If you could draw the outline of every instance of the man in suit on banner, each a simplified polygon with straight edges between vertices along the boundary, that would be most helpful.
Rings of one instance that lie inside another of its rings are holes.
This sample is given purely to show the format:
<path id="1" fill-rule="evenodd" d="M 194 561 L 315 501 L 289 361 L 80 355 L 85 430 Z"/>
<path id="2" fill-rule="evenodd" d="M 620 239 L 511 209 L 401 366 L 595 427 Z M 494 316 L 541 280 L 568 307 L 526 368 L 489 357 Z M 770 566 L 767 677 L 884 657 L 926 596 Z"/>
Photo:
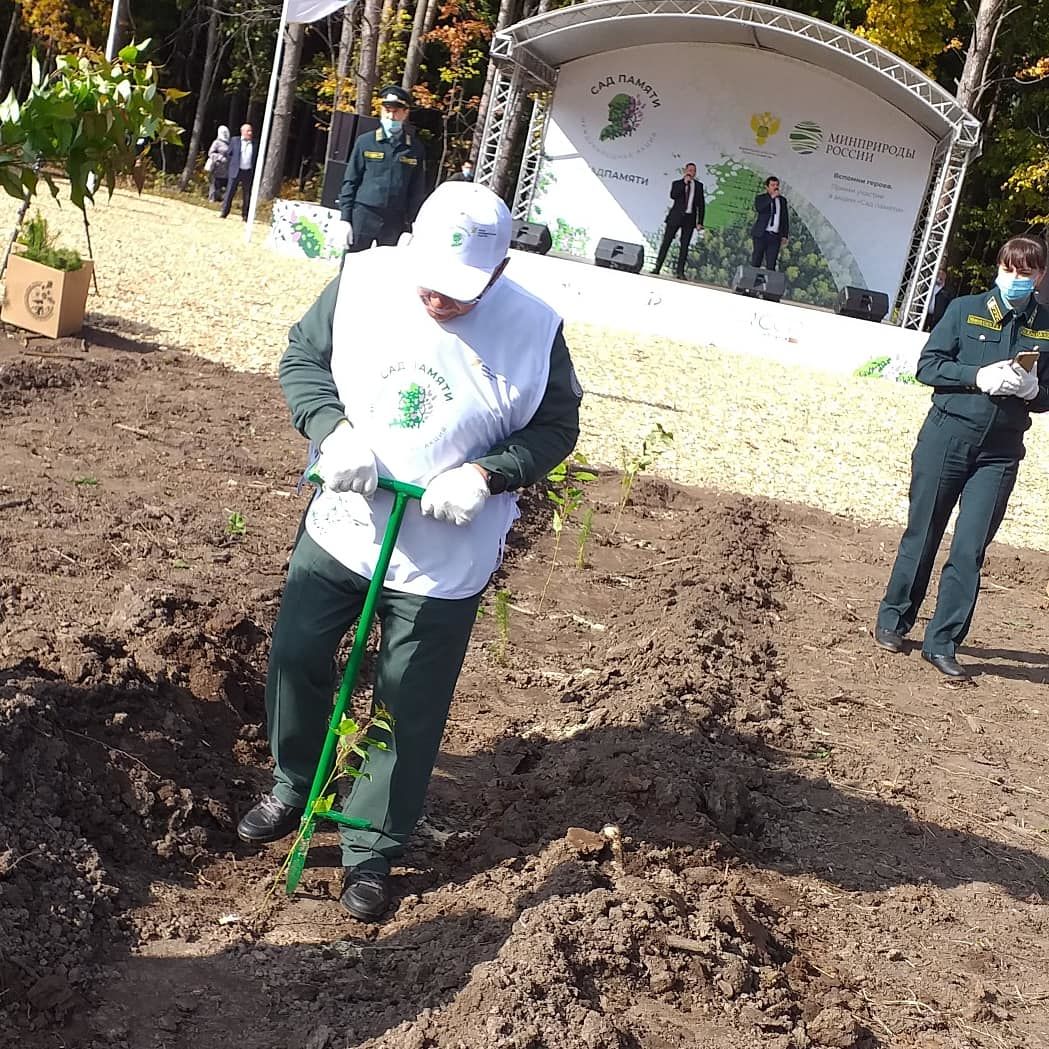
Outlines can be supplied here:
<path id="1" fill-rule="evenodd" d="M 757 212 L 757 218 L 752 228 L 753 251 L 751 261 L 752 266 L 772 270 L 776 270 L 780 248 L 788 242 L 789 234 L 789 209 L 786 199 L 780 195 L 780 182 L 777 177 L 771 176 L 765 180 L 766 191 L 755 198 L 755 208 Z"/>
<path id="2" fill-rule="evenodd" d="M 673 181 L 670 190 L 672 205 L 667 217 L 664 234 L 653 272 L 658 275 L 666 258 L 670 245 L 676 234 L 680 231 L 680 242 L 676 270 L 676 277 L 683 279 L 688 250 L 694 230 L 702 231 L 705 213 L 705 200 L 703 184 L 696 180 L 697 167 L 693 162 L 685 165 L 683 178 Z"/>

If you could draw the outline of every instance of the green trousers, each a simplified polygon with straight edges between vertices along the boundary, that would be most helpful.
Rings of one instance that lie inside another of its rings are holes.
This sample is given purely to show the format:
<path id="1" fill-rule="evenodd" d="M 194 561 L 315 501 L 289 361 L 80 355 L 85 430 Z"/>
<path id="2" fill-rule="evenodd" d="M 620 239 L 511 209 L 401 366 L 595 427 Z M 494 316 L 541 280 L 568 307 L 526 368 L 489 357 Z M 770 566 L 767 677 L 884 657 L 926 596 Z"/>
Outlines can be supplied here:
<path id="1" fill-rule="evenodd" d="M 372 702 L 391 711 L 395 728 L 387 751 L 370 748 L 366 778 L 356 779 L 343 811 L 369 821 L 375 831 L 342 830 L 343 864 L 386 873 L 392 860 L 401 855 L 420 814 L 479 605 L 481 594 L 455 601 L 382 590 L 376 607 L 381 635 Z M 275 765 L 274 793 L 283 803 L 300 807 L 306 804 L 330 716 L 337 682 L 335 656 L 341 640 L 359 616 L 369 581 L 341 565 L 300 529 L 273 635 L 266 689 L 269 741 Z"/>
<path id="2" fill-rule="evenodd" d="M 1004 517 L 1023 453 L 1022 436 L 1014 434 L 977 443 L 935 407 L 924 422 L 913 451 L 908 521 L 877 619 L 878 626 L 906 635 L 913 626 L 927 590 L 939 545 L 956 504 L 959 508 L 949 554 L 942 570 L 935 610 L 925 632 L 923 650 L 930 654 L 953 656 L 969 631 L 979 592 L 980 574 L 986 551 Z"/>

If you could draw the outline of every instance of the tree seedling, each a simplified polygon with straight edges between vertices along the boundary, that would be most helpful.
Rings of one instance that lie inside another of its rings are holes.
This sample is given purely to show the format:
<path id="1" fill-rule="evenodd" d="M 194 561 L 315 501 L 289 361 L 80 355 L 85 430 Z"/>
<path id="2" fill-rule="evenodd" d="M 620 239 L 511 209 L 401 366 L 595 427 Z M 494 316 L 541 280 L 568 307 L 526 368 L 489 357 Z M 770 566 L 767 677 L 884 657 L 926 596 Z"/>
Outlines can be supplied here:
<path id="1" fill-rule="evenodd" d="M 506 666 L 508 659 L 508 650 L 510 635 L 510 594 L 508 590 L 502 589 L 497 592 L 494 599 L 494 612 L 498 633 L 499 640 L 496 652 L 496 657 L 500 665 Z"/>
<path id="2" fill-rule="evenodd" d="M 594 511 L 593 507 L 587 507 L 583 513 L 577 543 L 577 557 L 576 562 L 578 568 L 583 569 L 586 567 L 586 558 L 585 556 L 586 546 L 592 534 L 592 530 Z"/>
<path id="3" fill-rule="evenodd" d="M 673 444 L 674 434 L 657 423 L 642 440 L 641 448 L 638 453 L 630 454 L 626 448 L 622 448 L 622 460 L 623 472 L 621 480 L 621 495 L 616 517 L 611 533 L 615 536 L 623 512 L 630 498 L 633 486 L 640 472 L 649 468 Z"/>
<path id="4" fill-rule="evenodd" d="M 227 534 L 232 537 L 241 537 L 245 534 L 247 529 L 246 520 L 242 514 L 235 511 L 230 511 L 227 519 L 226 530 Z"/>
<path id="5" fill-rule="evenodd" d="M 555 543 L 549 571 L 539 601 L 539 611 L 541 611 L 557 560 L 563 530 L 582 503 L 584 491 L 579 485 L 593 481 L 597 476 L 588 469 L 588 460 L 580 453 L 576 453 L 555 467 L 546 477 L 551 486 L 546 494 L 553 504 L 552 526 L 555 536 Z"/>
<path id="6" fill-rule="evenodd" d="M 394 720 L 387 708 L 379 707 L 366 720 L 360 721 L 348 715 L 343 716 L 336 730 L 338 741 L 331 773 L 313 806 L 312 815 L 330 812 L 337 802 L 337 791 L 333 789 L 339 779 L 371 779 L 366 767 L 372 750 L 389 751 L 389 742 L 373 737 L 372 732 L 382 732 L 393 738 Z M 309 841 L 303 834 L 307 827 L 311 838 L 316 821 L 304 819 L 275 879 L 273 888 L 276 892 L 299 848 L 308 849 Z"/>
<path id="7" fill-rule="evenodd" d="M 86 476 L 82 477 L 74 478 L 74 484 L 77 486 L 89 487 L 98 486 L 100 482 L 98 479 L 92 476 Z"/>

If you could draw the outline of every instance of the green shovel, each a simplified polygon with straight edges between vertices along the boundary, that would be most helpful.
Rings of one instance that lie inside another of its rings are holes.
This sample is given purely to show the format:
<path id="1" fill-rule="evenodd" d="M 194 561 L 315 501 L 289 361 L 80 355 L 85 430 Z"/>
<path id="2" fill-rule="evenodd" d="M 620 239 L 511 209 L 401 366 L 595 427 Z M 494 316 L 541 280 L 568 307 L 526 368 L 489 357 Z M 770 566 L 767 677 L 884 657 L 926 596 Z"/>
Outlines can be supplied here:
<path id="1" fill-rule="evenodd" d="M 356 628 L 352 647 L 335 701 L 326 736 L 298 833 L 287 862 L 286 893 L 291 896 L 300 881 L 317 819 L 323 819 L 359 830 L 373 830 L 368 821 L 350 816 L 330 808 L 318 809 L 322 792 L 329 783 L 339 737 L 339 728 L 356 684 L 379 594 L 382 589 L 409 498 L 421 499 L 425 489 L 418 486 L 380 477 L 378 487 L 394 493 L 394 502 L 384 534 L 378 558 Z M 312 471 L 306 476 L 309 481 L 319 486 L 324 484 L 318 473 Z"/>

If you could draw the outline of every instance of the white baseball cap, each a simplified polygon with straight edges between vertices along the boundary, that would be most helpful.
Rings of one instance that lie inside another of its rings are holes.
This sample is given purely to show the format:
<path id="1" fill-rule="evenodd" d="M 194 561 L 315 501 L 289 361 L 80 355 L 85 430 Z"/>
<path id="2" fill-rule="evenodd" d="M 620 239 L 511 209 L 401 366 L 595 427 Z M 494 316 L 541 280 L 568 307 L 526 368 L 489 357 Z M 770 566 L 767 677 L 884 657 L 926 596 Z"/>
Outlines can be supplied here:
<path id="1" fill-rule="evenodd" d="M 412 238 L 406 247 L 411 274 L 416 285 L 464 302 L 477 298 L 484 290 L 496 268 L 507 258 L 510 243 L 512 222 L 509 210 L 503 200 L 485 186 L 459 181 L 441 184 L 423 204 L 413 224 Z"/>

